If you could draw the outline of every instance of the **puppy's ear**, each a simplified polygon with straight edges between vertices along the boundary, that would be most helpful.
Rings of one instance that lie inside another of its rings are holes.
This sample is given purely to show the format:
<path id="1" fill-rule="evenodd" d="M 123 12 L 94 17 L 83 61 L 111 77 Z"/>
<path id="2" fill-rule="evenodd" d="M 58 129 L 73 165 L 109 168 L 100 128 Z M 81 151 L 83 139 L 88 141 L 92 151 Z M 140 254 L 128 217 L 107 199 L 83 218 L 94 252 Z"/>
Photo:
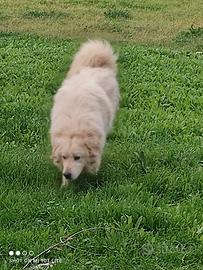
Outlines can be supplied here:
<path id="1" fill-rule="evenodd" d="M 51 158 L 56 165 L 59 165 L 61 161 L 61 157 L 59 151 L 59 147 L 60 146 L 56 145 L 54 146 L 53 147 L 51 157 Z"/>
<path id="2" fill-rule="evenodd" d="M 85 134 L 84 139 L 84 144 L 89 153 L 89 157 L 85 166 L 86 170 L 90 173 L 94 174 L 98 172 L 100 165 L 101 161 L 101 157 L 104 144 L 104 140 L 102 135 L 103 134 L 97 131 L 89 131 Z"/>
<path id="3" fill-rule="evenodd" d="M 85 135 L 85 139 L 84 144 L 88 151 L 90 158 L 95 158 L 99 155 L 100 155 L 102 149 L 101 140 L 101 135 L 99 133 L 95 132 L 87 132 Z"/>

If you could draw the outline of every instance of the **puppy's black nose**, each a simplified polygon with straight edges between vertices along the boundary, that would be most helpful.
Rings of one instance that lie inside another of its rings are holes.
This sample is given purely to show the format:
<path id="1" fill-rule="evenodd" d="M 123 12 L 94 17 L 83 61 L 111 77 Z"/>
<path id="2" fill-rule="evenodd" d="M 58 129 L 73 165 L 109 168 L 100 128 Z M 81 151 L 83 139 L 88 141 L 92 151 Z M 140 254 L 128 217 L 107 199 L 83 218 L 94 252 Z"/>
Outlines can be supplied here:
<path id="1" fill-rule="evenodd" d="M 72 174 L 68 172 L 69 173 L 65 173 L 63 174 L 65 178 L 71 180 L 72 178 Z"/>

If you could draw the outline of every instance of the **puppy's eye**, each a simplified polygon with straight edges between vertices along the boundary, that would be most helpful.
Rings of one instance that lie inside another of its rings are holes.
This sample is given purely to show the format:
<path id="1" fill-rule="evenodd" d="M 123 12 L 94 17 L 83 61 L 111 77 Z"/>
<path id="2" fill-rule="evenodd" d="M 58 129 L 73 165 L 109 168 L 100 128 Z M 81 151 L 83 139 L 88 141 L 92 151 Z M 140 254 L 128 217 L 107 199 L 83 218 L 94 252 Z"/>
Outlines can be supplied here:
<path id="1" fill-rule="evenodd" d="M 74 156 L 74 160 L 77 160 L 75 161 L 80 160 L 80 156 Z"/>
<path id="2" fill-rule="evenodd" d="M 66 156 L 63 155 L 62 158 L 65 159 L 66 159 Z"/>

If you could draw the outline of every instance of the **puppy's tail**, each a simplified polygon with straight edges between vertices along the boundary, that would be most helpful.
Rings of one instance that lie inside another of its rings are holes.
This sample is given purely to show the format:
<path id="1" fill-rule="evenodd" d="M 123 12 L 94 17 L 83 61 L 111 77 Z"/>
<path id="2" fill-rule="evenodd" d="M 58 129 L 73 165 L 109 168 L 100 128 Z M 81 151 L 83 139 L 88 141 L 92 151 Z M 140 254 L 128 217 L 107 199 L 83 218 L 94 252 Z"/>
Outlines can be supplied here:
<path id="1" fill-rule="evenodd" d="M 74 75 L 79 73 L 83 68 L 88 67 L 93 67 L 91 68 L 98 67 L 109 68 L 113 70 L 116 74 L 117 68 L 116 62 L 117 60 L 117 55 L 115 54 L 114 53 L 112 48 L 110 44 L 106 41 L 95 40 L 91 40 L 83 44 L 75 56 L 71 65 L 68 75 L 70 77 Z"/>

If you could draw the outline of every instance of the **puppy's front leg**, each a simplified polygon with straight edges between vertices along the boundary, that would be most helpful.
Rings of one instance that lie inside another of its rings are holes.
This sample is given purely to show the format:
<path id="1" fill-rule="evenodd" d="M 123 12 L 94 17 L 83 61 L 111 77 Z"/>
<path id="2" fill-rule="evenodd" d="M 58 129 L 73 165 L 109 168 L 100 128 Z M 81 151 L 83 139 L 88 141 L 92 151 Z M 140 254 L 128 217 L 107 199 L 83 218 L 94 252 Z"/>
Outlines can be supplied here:
<path id="1" fill-rule="evenodd" d="M 69 180 L 67 179 L 63 176 L 62 175 L 62 179 L 61 188 L 67 187 L 69 184 Z"/>

